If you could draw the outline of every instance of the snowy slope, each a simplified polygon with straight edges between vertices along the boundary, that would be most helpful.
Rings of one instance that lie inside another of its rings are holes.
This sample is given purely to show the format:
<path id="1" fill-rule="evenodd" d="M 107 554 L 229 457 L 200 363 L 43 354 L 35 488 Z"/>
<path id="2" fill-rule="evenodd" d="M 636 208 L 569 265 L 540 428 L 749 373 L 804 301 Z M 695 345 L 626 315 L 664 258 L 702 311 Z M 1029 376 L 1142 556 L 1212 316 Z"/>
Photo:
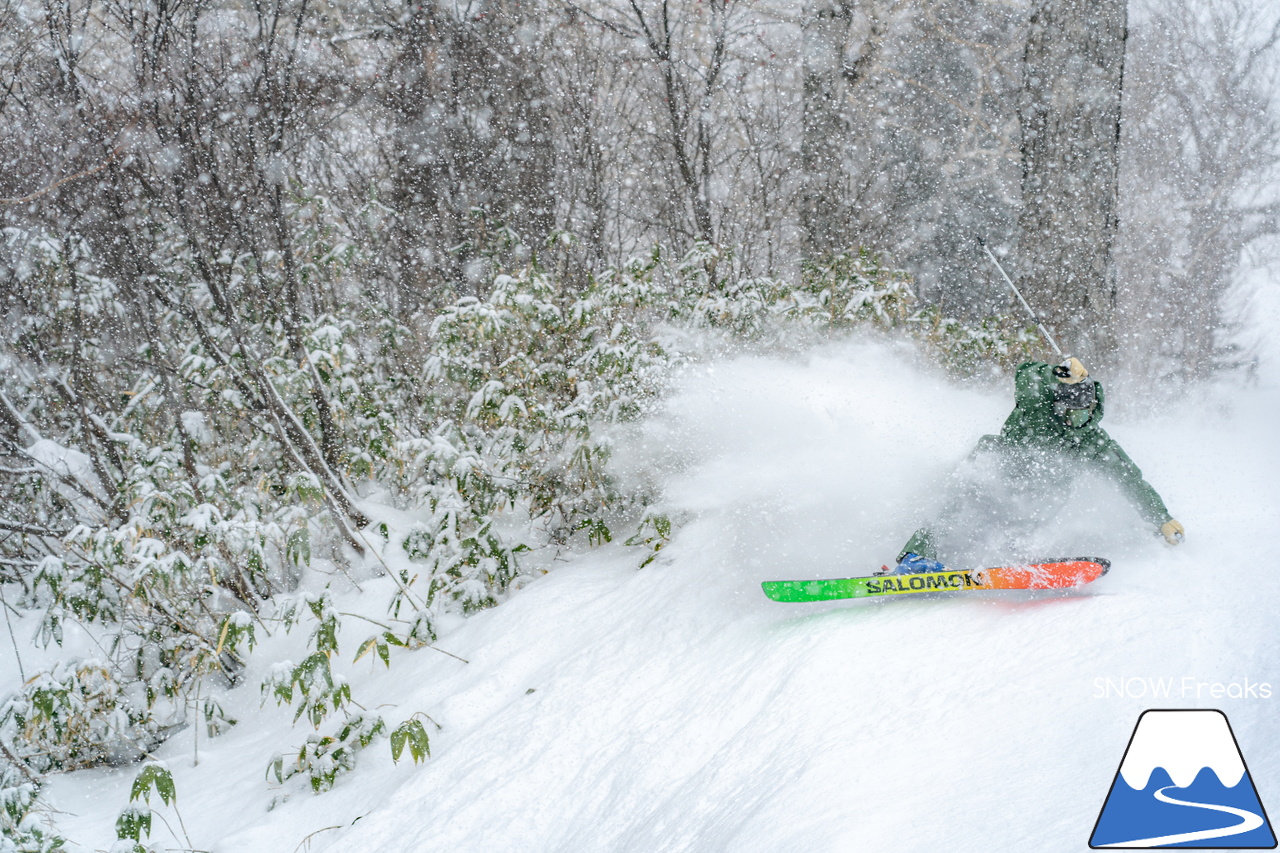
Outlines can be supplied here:
<path id="1" fill-rule="evenodd" d="M 246 722 L 220 738 L 200 741 L 196 767 L 190 731 L 178 735 L 160 752 L 175 776 L 185 826 L 195 848 L 216 851 L 678 851 L 1083 850 L 1138 715 L 1147 707 L 1218 707 L 1228 713 L 1263 802 L 1280 812 L 1280 633 L 1276 629 L 1276 566 L 1268 558 L 1280 514 L 1280 456 L 1275 441 L 1280 392 L 1275 383 L 1181 400 L 1175 410 L 1106 424 L 1188 528 L 1180 549 L 1165 547 L 1114 495 L 1091 499 L 1053 532 L 1064 546 L 1113 558 L 1113 572 L 1086 589 L 1066 594 L 990 593 L 978 597 L 788 605 L 769 602 L 757 589 L 760 579 L 864 573 L 890 559 L 937 498 L 935 487 L 982 433 L 997 430 L 1011 403 L 1012 388 L 958 388 L 912 366 L 908 355 L 879 346 L 840 345 L 798 359 L 744 358 L 688 371 L 666 414 L 620 440 L 619 471 L 664 482 L 669 510 L 687 520 L 658 561 L 639 571 L 636 551 L 615 546 L 579 556 L 518 592 L 504 605 L 448 627 L 439 644 L 469 663 L 427 650 L 397 655 L 389 672 L 365 659 L 348 669 L 357 697 L 378 696 L 392 725 L 418 710 L 431 716 L 432 758 L 419 767 L 392 764 L 384 741 L 362 755 L 357 770 L 321 796 L 263 779 L 269 755 L 306 737 L 284 708 L 259 708 L 255 685 L 232 693 L 227 707 Z M 48 790 L 64 833 L 86 850 L 107 848 L 136 767 L 59 777 Z M 1270 682 L 1272 699 L 1212 697 L 1211 683 Z M 1167 698 L 1104 696 L 1108 679 L 1135 692 L 1153 677 L 1172 685 Z M 364 636 L 343 636 L 345 659 Z M 158 826 L 155 841 L 185 847 Z"/>

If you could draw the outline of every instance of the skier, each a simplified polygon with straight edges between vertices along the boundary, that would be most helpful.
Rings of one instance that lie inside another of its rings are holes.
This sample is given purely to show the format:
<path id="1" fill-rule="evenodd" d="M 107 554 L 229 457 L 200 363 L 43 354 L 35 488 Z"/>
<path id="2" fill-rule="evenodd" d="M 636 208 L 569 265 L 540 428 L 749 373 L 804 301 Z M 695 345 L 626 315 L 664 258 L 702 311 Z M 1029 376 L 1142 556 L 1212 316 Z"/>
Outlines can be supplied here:
<path id="1" fill-rule="evenodd" d="M 999 435 L 985 435 L 968 458 L 973 465 L 994 467 L 996 478 L 1030 509 L 1028 522 L 1042 522 L 1057 511 L 1069 496 L 1069 486 L 1076 475 L 1092 468 L 1115 481 L 1144 519 L 1153 524 L 1171 545 L 1181 543 L 1185 530 L 1169 513 L 1161 498 L 1118 444 L 1099 426 L 1104 410 L 1104 390 L 1076 357 L 1068 357 L 1056 367 L 1043 362 L 1024 362 L 1016 370 L 1016 404 Z M 934 523 L 917 530 L 903 548 L 891 573 L 908 574 L 946 570 L 938 558 L 936 538 L 959 535 L 966 529 L 964 516 L 992 499 L 991 490 L 971 471 L 959 478 L 959 486 Z"/>

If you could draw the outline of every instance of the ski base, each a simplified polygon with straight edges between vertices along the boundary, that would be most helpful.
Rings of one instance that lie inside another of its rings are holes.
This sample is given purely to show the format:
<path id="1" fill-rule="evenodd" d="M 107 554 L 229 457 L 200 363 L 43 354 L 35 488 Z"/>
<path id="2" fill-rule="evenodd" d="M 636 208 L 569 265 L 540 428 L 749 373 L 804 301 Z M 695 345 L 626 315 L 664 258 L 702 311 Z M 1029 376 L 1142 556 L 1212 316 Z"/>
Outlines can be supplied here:
<path id="1" fill-rule="evenodd" d="M 761 584 L 765 593 L 772 600 L 783 602 L 804 602 L 851 598 L 876 597 L 924 593 L 950 593 L 983 590 L 1024 589 L 1056 589 L 1077 587 L 1096 580 L 1109 570 L 1110 562 L 1104 558 L 1080 557 L 1045 560 L 1029 564 L 987 568 L 970 571 L 952 571 L 833 579 L 766 581 Z"/>

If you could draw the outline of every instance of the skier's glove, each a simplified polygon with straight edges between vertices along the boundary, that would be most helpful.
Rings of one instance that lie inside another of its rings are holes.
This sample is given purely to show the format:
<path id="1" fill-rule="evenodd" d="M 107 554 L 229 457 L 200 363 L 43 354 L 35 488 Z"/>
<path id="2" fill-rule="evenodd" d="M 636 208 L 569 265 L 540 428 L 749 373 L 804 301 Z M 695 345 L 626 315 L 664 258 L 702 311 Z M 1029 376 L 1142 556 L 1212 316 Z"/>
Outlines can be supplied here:
<path id="1" fill-rule="evenodd" d="M 1088 372 L 1078 358 L 1069 355 L 1062 363 L 1053 368 L 1053 374 L 1059 381 L 1068 384 L 1077 384 L 1088 377 Z"/>
<path id="2" fill-rule="evenodd" d="M 1169 544 L 1176 545 L 1182 542 L 1184 537 L 1185 531 L 1183 525 L 1175 520 L 1171 519 L 1160 526 L 1160 532 Z"/>

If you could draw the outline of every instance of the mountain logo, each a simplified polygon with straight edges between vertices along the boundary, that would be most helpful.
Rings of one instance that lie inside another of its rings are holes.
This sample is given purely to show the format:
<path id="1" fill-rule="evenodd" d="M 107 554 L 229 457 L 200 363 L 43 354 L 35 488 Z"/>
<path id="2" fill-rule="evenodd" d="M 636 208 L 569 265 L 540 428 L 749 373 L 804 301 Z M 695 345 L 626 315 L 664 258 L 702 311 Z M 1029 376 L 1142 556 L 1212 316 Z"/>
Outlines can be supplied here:
<path id="1" fill-rule="evenodd" d="M 1094 849 L 1126 848 L 1151 849 L 1155 848 L 1276 849 L 1277 841 L 1226 716 L 1219 710 L 1147 710 L 1140 716 L 1098 818 L 1088 846 Z"/>

